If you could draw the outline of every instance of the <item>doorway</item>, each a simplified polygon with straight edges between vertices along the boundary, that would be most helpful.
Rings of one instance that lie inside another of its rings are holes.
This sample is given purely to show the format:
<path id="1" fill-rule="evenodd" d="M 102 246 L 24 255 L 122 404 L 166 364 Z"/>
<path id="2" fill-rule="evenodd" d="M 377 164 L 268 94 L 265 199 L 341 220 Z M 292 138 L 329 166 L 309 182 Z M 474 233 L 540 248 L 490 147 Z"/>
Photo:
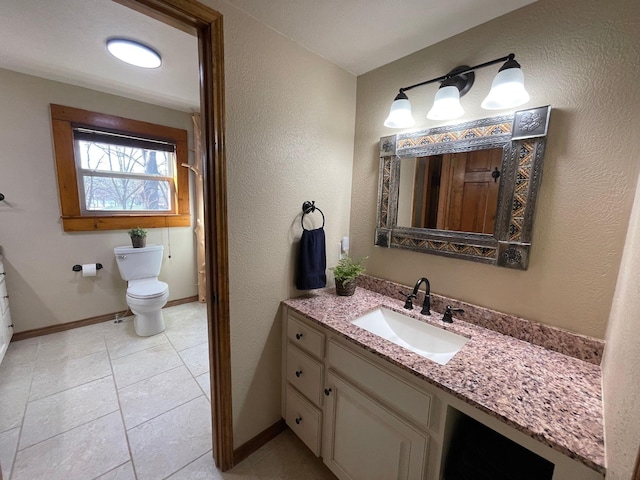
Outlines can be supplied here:
<path id="1" fill-rule="evenodd" d="M 205 218 L 207 305 L 212 417 L 213 455 L 218 468 L 224 472 L 233 466 L 233 436 L 231 392 L 228 263 L 226 194 L 226 177 L 224 107 L 224 67 L 222 15 L 194 0 L 113 0 L 170 25 L 197 35 L 199 52 L 202 144 Z"/>

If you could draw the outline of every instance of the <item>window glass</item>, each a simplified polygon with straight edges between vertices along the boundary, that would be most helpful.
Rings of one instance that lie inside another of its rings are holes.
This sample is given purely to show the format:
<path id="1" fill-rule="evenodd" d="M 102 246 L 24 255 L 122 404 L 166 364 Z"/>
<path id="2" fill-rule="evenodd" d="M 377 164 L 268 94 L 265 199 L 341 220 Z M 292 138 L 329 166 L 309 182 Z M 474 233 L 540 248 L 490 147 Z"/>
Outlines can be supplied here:
<path id="1" fill-rule="evenodd" d="M 174 152 L 131 146 L 127 146 L 101 141 L 79 140 L 76 133 L 76 142 L 79 180 L 83 187 L 82 210 L 96 213 L 101 212 L 128 211 L 145 212 L 173 211 L 171 182 Z"/>

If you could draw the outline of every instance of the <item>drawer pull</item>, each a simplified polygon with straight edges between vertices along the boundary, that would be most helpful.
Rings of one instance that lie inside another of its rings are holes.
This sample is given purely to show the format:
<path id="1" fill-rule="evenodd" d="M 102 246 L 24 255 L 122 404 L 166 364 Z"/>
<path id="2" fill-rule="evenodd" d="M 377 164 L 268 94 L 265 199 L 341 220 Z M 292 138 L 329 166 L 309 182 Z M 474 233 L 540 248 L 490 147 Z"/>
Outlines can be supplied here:
<path id="1" fill-rule="evenodd" d="M 296 333 L 296 335 L 295 336 L 297 340 L 300 340 L 303 336 L 303 334 L 301 333 Z"/>
<path id="2" fill-rule="evenodd" d="M 13 328 L 14 326 L 15 325 L 12 324 L 8 325 L 7 329 L 8 328 Z"/>
<path id="3" fill-rule="evenodd" d="M 332 390 L 331 388 L 326 389 L 325 387 L 324 392 L 326 396 L 329 396 L 331 394 Z"/>
<path id="4" fill-rule="evenodd" d="M 302 417 L 299 417 L 295 418 L 296 425 L 297 424 L 299 425 L 302 421 Z"/>
<path id="5" fill-rule="evenodd" d="M 1 298 L 3 298 L 8 299 L 9 297 L 9 295 L 6 295 Z"/>
<path id="6" fill-rule="evenodd" d="M 295 372 L 296 377 L 300 378 L 302 374 L 302 372 L 303 371 L 299 370 Z"/>

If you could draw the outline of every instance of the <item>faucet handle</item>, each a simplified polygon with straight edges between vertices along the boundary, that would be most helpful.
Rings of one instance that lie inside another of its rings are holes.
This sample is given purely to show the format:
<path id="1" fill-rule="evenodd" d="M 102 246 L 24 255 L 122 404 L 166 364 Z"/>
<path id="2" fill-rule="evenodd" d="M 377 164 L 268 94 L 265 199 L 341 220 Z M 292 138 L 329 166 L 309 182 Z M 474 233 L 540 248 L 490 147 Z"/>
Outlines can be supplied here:
<path id="1" fill-rule="evenodd" d="M 399 291 L 400 294 L 406 297 L 406 299 L 404 307 L 405 309 L 412 310 L 413 308 L 412 299 L 417 297 L 416 294 L 412 293 L 407 294 L 401 291 Z"/>
<path id="2" fill-rule="evenodd" d="M 446 323 L 453 323 L 453 319 L 452 314 L 454 312 L 463 313 L 464 311 L 463 309 L 459 308 L 454 309 L 451 305 L 447 305 L 443 316 L 442 321 Z"/>

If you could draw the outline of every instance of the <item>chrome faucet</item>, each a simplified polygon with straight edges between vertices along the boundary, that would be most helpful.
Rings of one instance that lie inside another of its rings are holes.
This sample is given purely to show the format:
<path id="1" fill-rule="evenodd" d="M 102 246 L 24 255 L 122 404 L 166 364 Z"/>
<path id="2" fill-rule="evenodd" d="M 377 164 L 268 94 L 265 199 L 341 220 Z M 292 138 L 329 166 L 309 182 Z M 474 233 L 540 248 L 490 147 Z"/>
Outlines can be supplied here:
<path id="1" fill-rule="evenodd" d="M 426 292 L 421 314 L 426 315 L 430 315 L 430 283 L 426 277 L 421 277 L 416 283 L 412 293 L 406 294 L 401 291 L 400 294 L 406 296 L 406 300 L 404 308 L 412 311 L 413 307 L 412 299 L 417 298 L 417 295 L 420 285 L 425 282 L 425 288 Z"/>

